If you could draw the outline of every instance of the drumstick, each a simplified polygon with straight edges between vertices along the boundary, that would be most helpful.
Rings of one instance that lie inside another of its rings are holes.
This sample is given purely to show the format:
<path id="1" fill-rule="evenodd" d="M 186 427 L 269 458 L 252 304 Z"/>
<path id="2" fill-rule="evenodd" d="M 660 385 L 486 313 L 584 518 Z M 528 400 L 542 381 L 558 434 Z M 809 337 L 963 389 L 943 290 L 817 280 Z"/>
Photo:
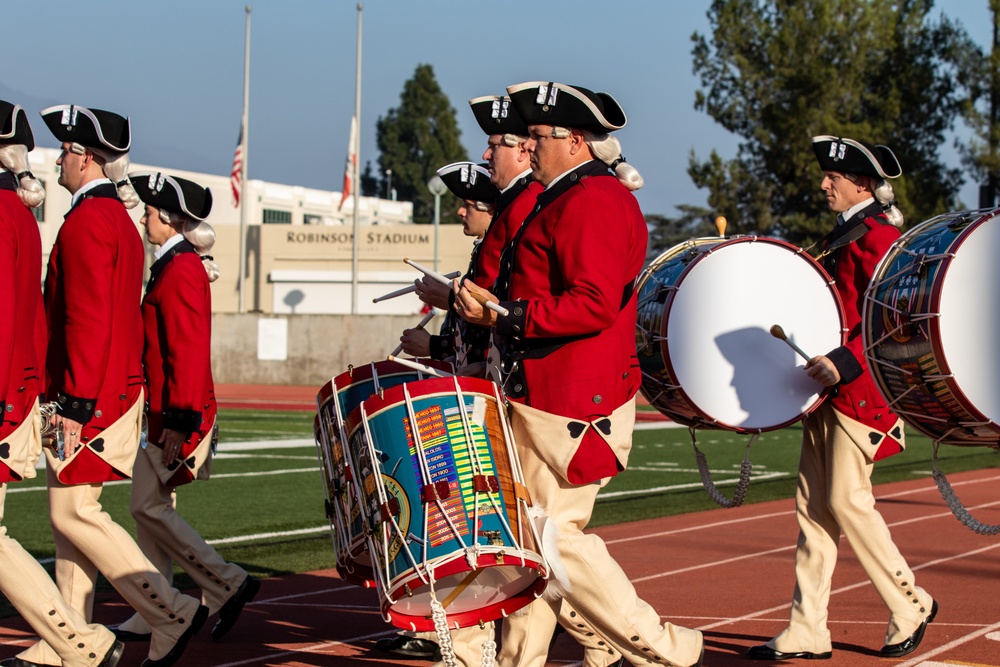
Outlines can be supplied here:
<path id="1" fill-rule="evenodd" d="M 372 299 L 373 303 L 376 303 L 410 293 L 416 290 L 416 285 L 412 285 L 395 291 Z M 445 277 L 451 279 L 461 277 L 461 271 L 455 271 L 445 275 Z"/>
<path id="2" fill-rule="evenodd" d="M 433 318 L 435 314 L 433 309 L 424 316 L 415 328 L 418 329 L 423 329 L 426 324 Z M 389 356 L 391 358 L 399 354 L 402 350 L 402 342 L 393 351 Z"/>
<path id="3" fill-rule="evenodd" d="M 451 377 L 454 375 L 439 370 L 412 360 L 397 357 L 394 355 L 389 355 L 387 360 L 394 361 L 400 364 L 436 377 Z"/>
<path id="4" fill-rule="evenodd" d="M 808 362 L 812 359 L 796 344 L 787 338 L 783 328 L 777 324 L 771 326 L 770 331 L 771 335 L 779 339 L 784 341 L 796 352 L 804 359 Z"/>
<path id="5" fill-rule="evenodd" d="M 434 271 L 404 257 L 404 262 L 421 271 L 430 277 L 445 285 L 451 286 L 451 280 L 444 276 Z M 481 295 L 470 291 L 471 297 L 485 307 L 501 315 L 505 316 L 509 314 L 508 310 L 500 306 L 496 303 L 488 300 Z"/>
<path id="6" fill-rule="evenodd" d="M 719 237 L 725 238 L 725 232 L 727 224 L 727 219 L 723 216 L 716 217 L 714 222 L 718 233 Z"/>
<path id="7" fill-rule="evenodd" d="M 467 574 L 455 587 L 441 603 L 443 608 L 447 609 L 454 600 L 483 572 L 485 568 L 476 568 Z"/>

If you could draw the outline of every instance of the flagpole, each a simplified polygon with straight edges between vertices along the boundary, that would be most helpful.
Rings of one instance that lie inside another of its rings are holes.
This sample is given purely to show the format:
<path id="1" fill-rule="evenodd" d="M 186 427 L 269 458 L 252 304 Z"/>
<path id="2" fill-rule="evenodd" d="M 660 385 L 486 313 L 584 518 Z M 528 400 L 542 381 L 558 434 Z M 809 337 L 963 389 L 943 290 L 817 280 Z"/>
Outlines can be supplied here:
<path id="1" fill-rule="evenodd" d="M 358 131 L 355 137 L 353 169 L 353 207 L 352 262 L 352 303 L 351 314 L 357 314 L 358 310 L 359 234 L 360 149 L 361 105 L 361 68 L 362 46 L 362 17 L 363 5 L 359 2 L 357 6 L 357 43 L 356 66 L 356 88 L 355 117 L 357 121 Z"/>
<path id="2" fill-rule="evenodd" d="M 245 9 L 246 16 L 245 35 L 245 55 L 243 105 L 241 125 L 242 129 L 241 138 L 241 151 L 242 157 L 240 191 L 240 224 L 238 289 L 239 313 L 245 313 L 245 277 L 247 260 L 246 256 L 248 215 L 247 204 L 248 173 L 249 101 L 250 28 L 252 7 L 248 4 Z"/>

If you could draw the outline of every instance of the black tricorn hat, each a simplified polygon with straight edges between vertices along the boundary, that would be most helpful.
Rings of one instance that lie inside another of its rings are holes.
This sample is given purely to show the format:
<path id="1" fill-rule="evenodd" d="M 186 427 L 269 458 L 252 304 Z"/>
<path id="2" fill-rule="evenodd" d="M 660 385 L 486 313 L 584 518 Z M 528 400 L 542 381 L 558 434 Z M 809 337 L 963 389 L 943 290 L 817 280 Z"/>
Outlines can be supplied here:
<path id="1" fill-rule="evenodd" d="M 125 153 L 129 151 L 131 139 L 129 119 L 113 112 L 73 105 L 56 105 L 40 112 L 46 124 L 59 142 L 74 142 L 89 148 L 107 150 L 114 153 Z"/>
<path id="2" fill-rule="evenodd" d="M 522 120 L 513 106 L 510 98 L 506 96 L 484 96 L 470 100 L 469 104 L 480 127 L 487 135 L 504 134 L 511 134 L 523 137 L 528 136 L 528 124 Z"/>
<path id="3" fill-rule="evenodd" d="M 822 171 L 830 171 L 855 174 L 884 179 L 892 179 L 900 176 L 902 171 L 898 161 L 889 147 L 882 145 L 873 145 L 863 141 L 826 135 L 812 137 L 812 145 Z"/>
<path id="4" fill-rule="evenodd" d="M 32 131 L 29 124 L 27 114 L 21 106 L 0 100 L 0 144 L 20 144 L 25 145 L 28 151 L 32 151 L 35 145 Z"/>
<path id="5" fill-rule="evenodd" d="M 211 191 L 189 180 L 159 172 L 129 173 L 129 178 L 139 197 L 145 204 L 174 213 L 184 214 L 198 221 L 202 221 L 209 216 L 212 206 L 212 198 Z"/>
<path id="6" fill-rule="evenodd" d="M 602 134 L 623 128 L 627 121 L 626 115 L 618 103 L 610 94 L 593 92 L 581 87 L 552 82 L 533 81 L 506 87 L 517 112 L 527 125 L 543 124 L 589 131 Z"/>
<path id="7" fill-rule="evenodd" d="M 490 174 L 485 165 L 481 165 L 470 162 L 457 162 L 438 169 L 437 174 L 453 194 L 464 200 L 476 201 L 491 204 L 495 202 L 501 192 L 490 180 Z"/>

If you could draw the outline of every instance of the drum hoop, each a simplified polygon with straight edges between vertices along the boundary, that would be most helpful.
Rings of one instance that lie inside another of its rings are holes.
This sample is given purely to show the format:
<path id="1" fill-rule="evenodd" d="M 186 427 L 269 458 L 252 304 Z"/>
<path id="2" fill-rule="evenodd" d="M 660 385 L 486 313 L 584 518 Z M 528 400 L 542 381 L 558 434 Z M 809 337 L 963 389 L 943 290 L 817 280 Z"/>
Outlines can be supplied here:
<path id="1" fill-rule="evenodd" d="M 706 257 L 725 247 L 743 243 L 762 243 L 778 246 L 790 251 L 806 260 L 809 265 L 823 279 L 832 297 L 840 326 L 840 344 L 845 345 L 847 338 L 846 322 L 843 304 L 833 279 L 816 259 L 811 256 L 802 248 L 777 238 L 753 236 L 741 236 L 721 240 L 688 264 L 678 275 L 675 286 L 679 289 L 688 274 Z M 683 399 L 684 404 L 689 407 L 696 418 L 686 418 L 694 425 L 700 423 L 706 428 L 720 429 L 742 434 L 762 433 L 782 429 L 800 421 L 819 408 L 828 397 L 827 393 L 821 392 L 813 403 L 797 416 L 781 423 L 763 428 L 747 428 L 720 421 L 708 414 L 696 404 L 680 384 L 669 354 L 665 354 L 661 347 L 661 356 L 671 384 L 676 386 Z M 678 290 L 674 289 L 668 294 L 664 302 L 660 329 L 658 336 L 661 346 L 667 341 L 667 327 L 670 312 Z"/>
<path id="2" fill-rule="evenodd" d="M 873 302 L 895 312 L 895 308 L 874 298 L 875 290 L 886 282 L 898 278 L 901 274 L 890 276 L 883 275 L 901 254 L 924 257 L 943 262 L 928 288 L 930 297 L 926 311 L 917 320 L 928 326 L 927 337 L 932 353 L 941 373 L 934 375 L 920 375 L 922 380 L 942 382 L 960 405 L 975 420 L 956 422 L 957 427 L 986 426 L 994 422 L 977 408 L 958 384 L 941 343 L 940 326 L 941 293 L 951 265 L 959 250 L 968 240 L 972 233 L 982 225 L 1000 215 L 1000 208 L 975 210 L 981 214 L 970 222 L 946 247 L 934 255 L 923 255 L 910 251 L 905 241 L 910 241 L 947 220 L 955 221 L 970 211 L 938 215 L 917 225 L 895 240 L 876 266 L 865 294 L 862 316 L 862 335 L 866 361 L 878 389 L 890 409 L 901 416 L 910 416 L 916 413 L 894 407 L 911 389 L 892 399 L 882 371 L 882 365 L 888 365 L 902 372 L 901 367 L 874 356 L 873 348 L 884 340 L 872 341 L 870 337 L 870 326 Z M 908 425 L 937 442 L 943 442 L 956 428 L 950 428 L 944 436 L 927 429 L 917 420 L 905 420 Z M 921 415 L 922 419 L 948 424 L 948 420 Z"/>

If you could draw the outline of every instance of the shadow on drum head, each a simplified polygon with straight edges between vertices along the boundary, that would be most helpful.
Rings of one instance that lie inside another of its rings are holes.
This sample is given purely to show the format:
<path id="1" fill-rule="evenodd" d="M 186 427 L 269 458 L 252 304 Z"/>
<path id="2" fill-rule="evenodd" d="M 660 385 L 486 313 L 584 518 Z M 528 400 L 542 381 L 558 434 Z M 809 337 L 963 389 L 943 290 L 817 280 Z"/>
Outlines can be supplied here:
<path id="1" fill-rule="evenodd" d="M 759 327 L 748 327 L 715 336 L 715 343 L 726 361 L 731 365 L 732 377 L 730 384 L 735 394 L 727 417 L 734 419 L 732 425 L 742 428 L 767 430 L 798 419 L 820 388 L 802 369 L 801 361 L 790 347 L 772 336 L 769 331 Z"/>

